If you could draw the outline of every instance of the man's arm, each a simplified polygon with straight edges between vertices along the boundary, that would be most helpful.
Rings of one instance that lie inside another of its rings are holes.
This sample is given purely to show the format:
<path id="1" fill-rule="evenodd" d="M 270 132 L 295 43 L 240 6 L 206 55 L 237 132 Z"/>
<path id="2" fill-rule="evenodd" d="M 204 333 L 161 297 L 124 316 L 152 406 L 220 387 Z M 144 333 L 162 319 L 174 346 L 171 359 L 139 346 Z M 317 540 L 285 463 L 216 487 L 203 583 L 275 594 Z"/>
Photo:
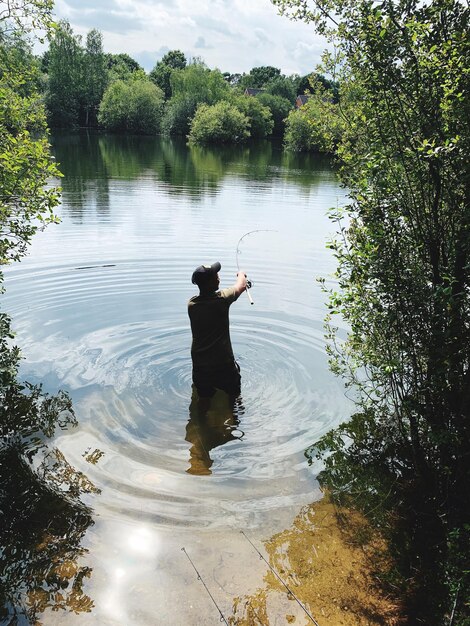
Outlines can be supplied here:
<path id="1" fill-rule="evenodd" d="M 246 289 L 247 284 L 247 280 L 245 272 L 241 269 L 237 274 L 237 280 L 233 287 L 237 297 L 243 293 Z"/>

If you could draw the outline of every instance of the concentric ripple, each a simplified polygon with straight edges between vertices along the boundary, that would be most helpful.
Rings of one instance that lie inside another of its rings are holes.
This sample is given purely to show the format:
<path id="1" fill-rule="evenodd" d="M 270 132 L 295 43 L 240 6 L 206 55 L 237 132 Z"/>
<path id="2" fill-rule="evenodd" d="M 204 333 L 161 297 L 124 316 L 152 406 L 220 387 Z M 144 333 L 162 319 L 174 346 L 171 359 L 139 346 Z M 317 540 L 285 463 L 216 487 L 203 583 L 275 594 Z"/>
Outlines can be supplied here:
<path id="1" fill-rule="evenodd" d="M 62 387 L 71 393 L 80 426 L 57 437 L 57 443 L 71 463 L 83 471 L 102 491 L 93 503 L 97 510 L 149 520 L 167 526 L 214 527 L 251 522 L 267 511 L 307 502 L 314 487 L 313 477 L 304 457 L 304 449 L 347 415 L 349 408 L 340 385 L 328 371 L 322 330 L 323 297 L 314 279 L 333 267 L 323 245 L 331 227 L 317 200 L 323 189 L 320 180 L 315 202 L 311 203 L 311 190 L 283 180 L 279 167 L 269 185 L 252 186 L 237 172 L 194 204 L 194 195 L 172 197 L 167 185 L 153 179 L 121 181 L 106 199 L 109 204 L 105 219 L 98 219 L 94 210 L 85 208 L 77 223 L 64 185 L 63 223 L 40 234 L 27 261 L 8 270 L 3 307 L 13 318 L 18 341 L 26 358 L 21 372 L 26 379 L 42 382 L 50 392 Z M 197 406 L 191 390 L 190 332 L 185 304 L 193 293 L 189 278 L 195 265 L 216 258 L 222 262 L 221 285 L 232 283 L 239 263 L 254 279 L 253 307 L 244 295 L 231 308 L 231 333 L 234 350 L 242 372 L 242 395 L 234 408 L 220 391 L 206 411 Z M 325 172 L 324 209 L 335 203 L 340 192 Z M 236 243 L 248 226 L 278 230 L 248 238 L 237 255 Z M 103 454 L 97 463 L 88 463 L 86 451 L 102 450 Z M 168 237 L 155 237 L 164 227 Z"/>

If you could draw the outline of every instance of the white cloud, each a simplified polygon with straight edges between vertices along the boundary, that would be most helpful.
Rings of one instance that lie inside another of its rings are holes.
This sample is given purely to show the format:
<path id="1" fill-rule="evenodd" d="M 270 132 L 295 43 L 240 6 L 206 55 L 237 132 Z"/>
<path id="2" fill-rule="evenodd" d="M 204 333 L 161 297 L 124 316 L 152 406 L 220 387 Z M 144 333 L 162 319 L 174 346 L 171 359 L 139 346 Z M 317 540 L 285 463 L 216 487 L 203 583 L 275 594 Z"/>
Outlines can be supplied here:
<path id="1" fill-rule="evenodd" d="M 299 41 L 296 45 L 294 49 L 292 50 L 292 54 L 295 59 L 303 59 L 307 56 L 311 56 L 319 52 L 321 53 L 322 48 L 318 44 L 314 43 L 310 44 L 302 41 Z"/>
<path id="2" fill-rule="evenodd" d="M 263 45 L 270 44 L 274 43 L 271 38 L 267 35 L 266 31 L 262 28 L 254 28 L 254 33 L 259 43 Z"/>
<path id="3" fill-rule="evenodd" d="M 206 44 L 204 37 L 199 36 L 197 40 L 194 45 L 194 48 L 201 49 L 211 49 L 213 46 Z"/>
<path id="4" fill-rule="evenodd" d="M 326 44 L 324 39 L 315 34 L 313 27 L 299 22 L 293 22 L 277 14 L 277 9 L 267 0 L 164 0 L 86 0 L 80 1 L 80 10 L 77 0 L 56 0 L 56 17 L 69 19 L 74 31 L 83 35 L 94 26 L 103 32 L 105 50 L 113 53 L 126 52 L 141 62 L 148 71 L 154 64 L 152 51 L 178 49 L 183 51 L 188 58 L 202 54 L 208 66 L 231 72 L 248 72 L 253 66 L 270 65 L 278 67 L 285 73 L 297 73 L 304 74 L 314 69 Z"/>
<path id="5" fill-rule="evenodd" d="M 184 17 L 180 19 L 180 23 L 182 26 L 186 26 L 190 28 L 194 28 L 196 27 L 196 23 L 192 18 L 188 16 L 184 16 Z"/>

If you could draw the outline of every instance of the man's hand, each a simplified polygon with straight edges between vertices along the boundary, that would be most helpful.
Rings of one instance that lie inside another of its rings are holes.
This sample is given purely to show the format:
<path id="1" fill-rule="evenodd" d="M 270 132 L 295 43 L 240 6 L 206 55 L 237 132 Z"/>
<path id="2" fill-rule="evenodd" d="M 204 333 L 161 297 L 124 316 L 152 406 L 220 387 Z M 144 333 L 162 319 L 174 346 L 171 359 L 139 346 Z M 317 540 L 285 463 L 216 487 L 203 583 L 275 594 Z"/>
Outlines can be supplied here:
<path id="1" fill-rule="evenodd" d="M 239 270 L 237 274 L 237 280 L 234 286 L 235 292 L 236 290 L 237 295 L 239 295 L 244 292 L 247 286 L 247 280 L 245 272 L 243 270 Z"/>

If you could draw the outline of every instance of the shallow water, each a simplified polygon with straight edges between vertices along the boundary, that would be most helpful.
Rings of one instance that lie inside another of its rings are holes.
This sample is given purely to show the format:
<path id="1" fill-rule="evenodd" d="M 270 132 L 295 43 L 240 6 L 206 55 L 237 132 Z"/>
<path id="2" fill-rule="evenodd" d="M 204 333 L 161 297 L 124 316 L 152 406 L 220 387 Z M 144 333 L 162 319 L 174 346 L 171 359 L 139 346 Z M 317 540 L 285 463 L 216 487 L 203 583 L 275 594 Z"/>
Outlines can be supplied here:
<path id="1" fill-rule="evenodd" d="M 42 623 L 165 624 L 218 623 L 218 614 L 181 549 L 184 545 L 212 587 L 224 612 L 229 614 L 233 597 L 249 590 L 261 570 L 239 531 L 250 532 L 253 538 L 265 537 L 289 523 L 300 507 L 318 496 L 314 470 L 306 462 L 303 450 L 347 415 L 350 409 L 340 384 L 328 371 L 323 338 L 324 297 L 315 278 L 331 274 L 335 263 L 324 244 L 334 230 L 325 213 L 345 200 L 328 160 L 317 156 L 285 156 L 277 144 L 215 150 L 188 148 L 181 142 L 149 138 L 78 134 L 53 137 L 54 152 L 64 174 L 61 223 L 37 235 L 28 258 L 7 270 L 3 309 L 10 313 L 25 359 L 20 374 L 31 382 L 42 382 L 48 391 L 69 390 L 73 401 L 79 427 L 58 434 L 55 442 L 71 464 L 85 473 L 102 493 L 86 496 L 95 518 L 81 543 L 88 552 L 80 558 L 93 569 L 85 588 L 94 605 L 76 613 L 43 611 Z M 194 292 L 190 279 L 194 266 L 220 260 L 222 287 L 234 282 L 238 264 L 253 281 L 253 307 L 244 295 L 231 307 L 231 334 L 234 351 L 242 372 L 242 395 L 234 408 L 220 391 L 206 412 L 197 407 L 191 393 L 190 333 L 185 303 Z M 244 232 L 261 230 L 242 239 Z"/>

